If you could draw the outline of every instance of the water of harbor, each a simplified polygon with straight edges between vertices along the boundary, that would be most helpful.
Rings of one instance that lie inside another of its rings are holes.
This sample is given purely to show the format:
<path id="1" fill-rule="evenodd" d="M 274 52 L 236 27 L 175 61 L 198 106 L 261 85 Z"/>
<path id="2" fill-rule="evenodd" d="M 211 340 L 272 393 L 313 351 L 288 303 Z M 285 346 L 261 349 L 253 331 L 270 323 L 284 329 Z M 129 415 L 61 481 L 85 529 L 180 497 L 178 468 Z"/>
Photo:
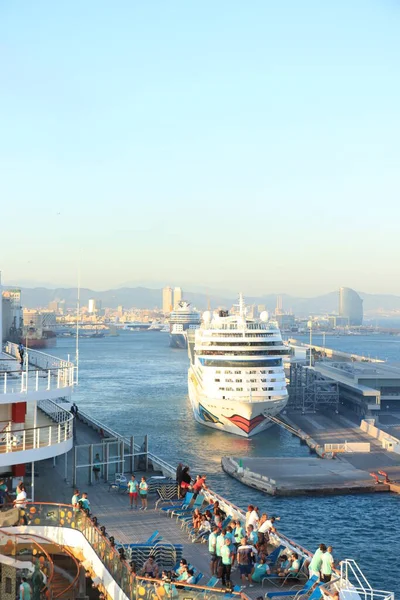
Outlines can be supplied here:
<path id="1" fill-rule="evenodd" d="M 169 335 L 158 332 L 121 332 L 121 336 L 96 339 L 81 339 L 80 344 L 80 385 L 74 397 L 79 406 L 121 433 L 136 436 L 138 443 L 148 432 L 151 450 L 173 464 L 182 461 L 190 465 L 193 473 L 206 472 L 212 488 L 243 508 L 251 501 L 263 511 L 281 516 L 280 530 L 313 551 L 320 542 L 333 545 L 335 558 L 353 557 L 364 570 L 373 585 L 381 589 L 400 590 L 395 564 L 400 547 L 400 495 L 382 494 L 317 497 L 273 498 L 246 487 L 223 473 L 220 464 L 221 456 L 308 456 L 308 448 L 300 445 L 298 439 L 276 426 L 250 440 L 211 430 L 196 423 L 193 419 L 187 394 L 187 377 L 188 359 L 185 351 L 169 348 Z M 400 337 L 371 335 L 367 336 L 326 337 L 326 346 L 400 363 Z M 57 339 L 57 347 L 51 353 L 64 357 L 75 352 L 75 339 Z M 322 337 L 314 336 L 313 343 L 322 345 Z"/>

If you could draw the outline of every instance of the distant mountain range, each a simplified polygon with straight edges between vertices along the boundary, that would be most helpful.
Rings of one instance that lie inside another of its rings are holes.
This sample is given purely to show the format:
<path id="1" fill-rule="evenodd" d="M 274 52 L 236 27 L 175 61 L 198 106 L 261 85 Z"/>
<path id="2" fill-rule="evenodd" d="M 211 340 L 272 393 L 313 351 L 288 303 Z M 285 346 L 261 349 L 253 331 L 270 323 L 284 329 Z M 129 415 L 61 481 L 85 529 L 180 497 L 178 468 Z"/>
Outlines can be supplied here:
<path id="1" fill-rule="evenodd" d="M 103 307 L 115 308 L 121 304 L 126 308 L 160 308 L 162 304 L 162 290 L 143 287 L 124 287 L 116 289 L 106 290 L 100 292 L 85 288 L 81 288 L 81 305 L 87 305 L 89 298 L 94 298 L 102 302 Z M 307 316 L 311 314 L 332 313 L 338 311 L 338 291 L 310 298 L 303 298 L 280 293 L 284 311 L 291 311 L 298 316 Z M 77 288 L 60 288 L 52 289 L 45 287 L 26 288 L 22 288 L 22 305 L 27 308 L 45 308 L 52 300 L 65 300 L 67 308 L 72 308 L 76 306 L 77 298 Z M 372 315 L 388 311 L 400 310 L 400 296 L 376 294 L 366 294 L 359 292 L 364 301 L 364 312 Z M 238 301 L 236 297 L 226 297 L 216 294 L 208 294 L 197 292 L 184 292 L 184 298 L 200 310 L 206 309 L 210 304 L 211 308 L 222 307 L 228 308 Z M 264 304 L 267 310 L 272 311 L 277 305 L 277 294 L 269 294 L 257 297 L 245 296 L 246 304 Z"/>

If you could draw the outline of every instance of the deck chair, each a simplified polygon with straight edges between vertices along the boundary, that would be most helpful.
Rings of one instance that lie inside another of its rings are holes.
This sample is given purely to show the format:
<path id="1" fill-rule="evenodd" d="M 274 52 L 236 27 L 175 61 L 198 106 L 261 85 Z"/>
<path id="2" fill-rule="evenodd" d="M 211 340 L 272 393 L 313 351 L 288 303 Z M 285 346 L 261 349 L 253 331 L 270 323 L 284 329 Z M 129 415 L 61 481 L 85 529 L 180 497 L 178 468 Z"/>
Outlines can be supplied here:
<path id="1" fill-rule="evenodd" d="M 162 536 L 159 536 L 159 531 L 157 530 L 153 532 L 153 533 L 143 544 L 147 545 L 151 545 L 157 541 L 158 542 L 162 540 Z"/>
<path id="2" fill-rule="evenodd" d="M 180 511 L 179 509 L 171 513 L 171 517 L 176 515 L 177 519 L 187 516 L 190 513 L 194 511 L 195 508 L 200 508 L 204 501 L 204 496 L 202 495 L 198 495 L 196 499 L 194 500 L 193 504 L 190 504 L 188 508 L 182 508 Z"/>
<path id="3" fill-rule="evenodd" d="M 227 527 L 231 521 L 233 517 L 228 515 L 224 520 L 222 523 L 221 529 L 223 529 Z"/>
<path id="4" fill-rule="evenodd" d="M 307 594 L 311 589 L 318 581 L 318 576 L 312 576 L 306 583 L 302 589 L 298 590 L 292 590 L 272 592 L 268 592 L 265 594 L 265 598 L 283 598 L 292 597 L 296 598 L 303 595 Z"/>
<path id="5" fill-rule="evenodd" d="M 211 587 L 211 588 L 215 587 L 218 583 L 219 579 L 217 577 L 213 576 L 214 577 L 211 577 L 209 581 L 206 583 L 205 587 Z"/>
<path id="6" fill-rule="evenodd" d="M 323 596 L 322 592 L 319 586 L 320 584 L 313 590 L 313 591 L 309 597 L 308 595 L 308 600 L 320 600 Z"/>
<path id="7" fill-rule="evenodd" d="M 202 579 L 203 575 L 200 571 L 195 577 L 194 585 L 197 585 L 201 579 Z"/>
<path id="8" fill-rule="evenodd" d="M 300 561 L 300 565 L 299 569 L 296 574 L 287 574 L 286 577 L 279 579 L 283 580 L 281 586 L 285 585 L 286 582 L 291 581 L 300 580 L 301 578 L 305 578 L 306 576 L 303 571 L 303 567 L 305 559 L 301 557 Z"/>
<path id="9" fill-rule="evenodd" d="M 278 587 L 279 585 L 283 586 L 287 581 L 292 580 L 297 580 L 301 578 L 306 576 L 302 572 L 302 568 L 304 561 L 303 557 L 300 561 L 300 565 L 299 569 L 296 574 L 288 574 L 284 577 L 279 577 L 278 573 L 273 573 L 266 575 L 262 578 L 262 588 L 265 582 L 269 582 Z"/>
<path id="10" fill-rule="evenodd" d="M 281 553 L 284 549 L 284 545 L 281 545 L 276 548 L 267 556 L 266 561 L 269 565 L 273 564 L 277 564 L 276 563 Z"/>
<path id="11" fill-rule="evenodd" d="M 191 492 L 187 492 L 187 493 L 184 500 L 178 504 L 178 503 L 174 505 L 166 507 L 162 507 L 161 510 L 163 513 L 167 514 L 172 517 L 174 511 L 184 510 L 188 508 L 189 508 L 191 502 L 194 494 Z"/>

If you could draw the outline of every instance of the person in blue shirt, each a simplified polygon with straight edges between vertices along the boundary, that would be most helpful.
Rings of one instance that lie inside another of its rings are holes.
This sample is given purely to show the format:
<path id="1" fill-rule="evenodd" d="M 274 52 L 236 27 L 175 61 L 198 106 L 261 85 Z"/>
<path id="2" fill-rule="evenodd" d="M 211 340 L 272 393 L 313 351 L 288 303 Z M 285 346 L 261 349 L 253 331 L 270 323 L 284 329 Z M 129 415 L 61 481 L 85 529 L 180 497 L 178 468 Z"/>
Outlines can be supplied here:
<path id="1" fill-rule="evenodd" d="M 259 558 L 259 559 L 255 565 L 251 576 L 252 577 L 252 581 L 256 583 L 261 583 L 263 578 L 268 574 L 270 573 L 270 569 L 264 558 Z"/>
<path id="2" fill-rule="evenodd" d="M 231 580 L 231 571 L 233 556 L 231 549 L 231 541 L 229 537 L 225 537 L 224 543 L 221 547 L 220 553 L 221 551 L 222 574 L 221 578 L 222 582 L 222 585 L 225 586 L 229 584 Z"/>
<path id="3" fill-rule="evenodd" d="M 236 550 L 237 550 L 240 545 L 241 541 L 245 536 L 245 531 L 241 524 L 242 523 L 238 520 L 233 522 L 233 533 L 235 542 Z"/>
<path id="4" fill-rule="evenodd" d="M 135 509 L 139 508 L 138 507 L 138 498 L 139 484 L 137 480 L 136 479 L 134 474 L 131 475 L 131 480 L 129 481 L 127 485 L 129 493 L 130 507 L 132 510 L 133 508 L 133 503 L 135 503 Z"/>
<path id="5" fill-rule="evenodd" d="M 248 525 L 247 530 L 247 538 L 249 543 L 255 546 L 258 542 L 258 533 L 254 531 L 254 529 L 252 525 Z"/>
<path id="6" fill-rule="evenodd" d="M 90 511 L 90 503 L 88 497 L 88 495 L 85 491 L 82 495 L 82 496 L 78 502 L 80 506 L 83 510 L 91 512 Z"/>

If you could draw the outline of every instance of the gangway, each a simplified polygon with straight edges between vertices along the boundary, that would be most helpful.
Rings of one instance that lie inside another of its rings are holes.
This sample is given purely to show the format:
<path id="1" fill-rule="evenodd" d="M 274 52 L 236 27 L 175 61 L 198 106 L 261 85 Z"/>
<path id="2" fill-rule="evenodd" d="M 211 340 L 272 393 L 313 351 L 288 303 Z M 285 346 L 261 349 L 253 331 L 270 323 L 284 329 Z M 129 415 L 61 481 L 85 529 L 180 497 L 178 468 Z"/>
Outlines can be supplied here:
<path id="1" fill-rule="evenodd" d="M 274 416 L 267 416 L 268 419 L 274 423 L 282 427 L 294 435 L 304 440 L 304 437 L 308 434 L 306 434 L 301 430 L 294 427 L 281 418 Z"/>

